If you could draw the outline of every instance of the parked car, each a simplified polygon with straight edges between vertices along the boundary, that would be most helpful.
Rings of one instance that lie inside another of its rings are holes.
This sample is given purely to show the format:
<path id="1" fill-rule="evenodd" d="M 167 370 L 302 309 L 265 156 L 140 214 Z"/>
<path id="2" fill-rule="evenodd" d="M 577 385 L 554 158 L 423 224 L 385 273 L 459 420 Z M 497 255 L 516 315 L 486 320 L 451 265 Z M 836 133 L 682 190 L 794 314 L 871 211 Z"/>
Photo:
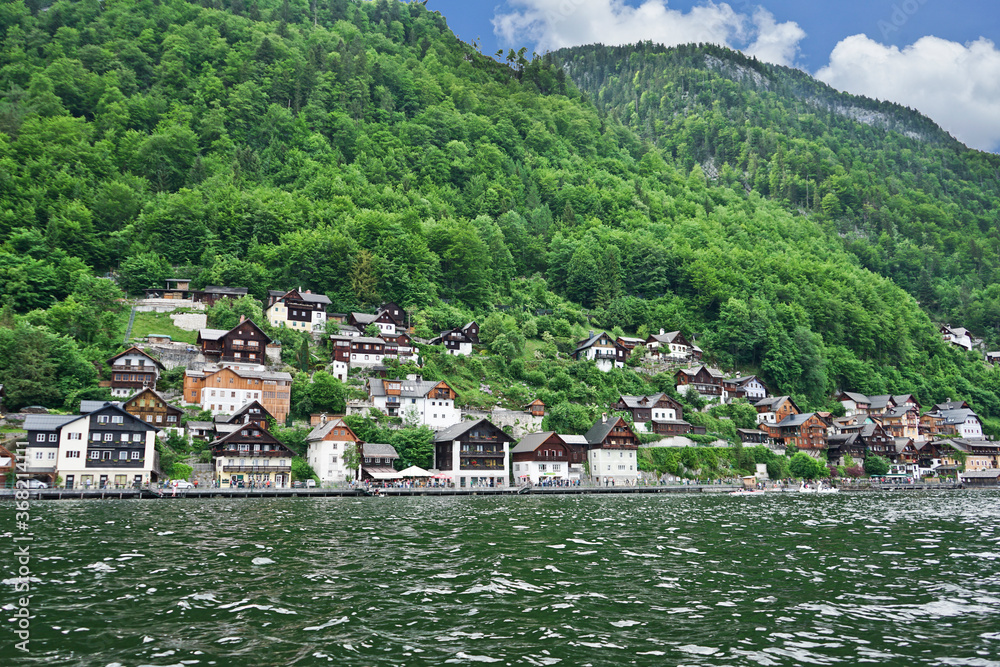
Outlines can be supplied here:
<path id="1" fill-rule="evenodd" d="M 298 481 L 294 481 L 292 487 L 295 488 L 303 488 L 305 484 L 301 481 L 296 480 Z"/>
<path id="2" fill-rule="evenodd" d="M 174 488 L 181 489 L 186 489 L 195 488 L 194 484 L 185 480 L 172 480 L 171 484 Z"/>
<path id="3" fill-rule="evenodd" d="M 44 489 L 49 488 L 49 484 L 45 482 L 35 479 L 30 479 L 28 480 L 24 480 L 26 488 L 33 489 Z"/>
<path id="4" fill-rule="evenodd" d="M 308 488 L 316 488 L 317 485 L 315 479 L 310 479 L 306 480 L 305 485 Z"/>

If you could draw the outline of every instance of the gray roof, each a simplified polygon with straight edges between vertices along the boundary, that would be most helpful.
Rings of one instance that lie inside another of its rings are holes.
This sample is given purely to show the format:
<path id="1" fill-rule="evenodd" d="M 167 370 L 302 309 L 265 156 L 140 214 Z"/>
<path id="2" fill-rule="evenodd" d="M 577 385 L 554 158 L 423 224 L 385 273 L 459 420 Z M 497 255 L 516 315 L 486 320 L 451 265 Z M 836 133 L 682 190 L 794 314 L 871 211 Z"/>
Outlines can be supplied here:
<path id="1" fill-rule="evenodd" d="M 893 439 L 894 441 L 895 450 L 897 454 L 902 453 L 905 449 L 907 445 L 913 443 L 913 439 L 905 437 L 898 437 Z"/>
<path id="2" fill-rule="evenodd" d="M 435 442 L 445 442 L 454 441 L 467 432 L 485 423 L 496 428 L 502 432 L 499 428 L 494 425 L 488 419 L 483 418 L 473 421 L 462 421 L 452 425 L 445 429 L 436 433 L 434 438 Z M 509 441 L 513 439 L 505 434 Z"/>
<path id="3" fill-rule="evenodd" d="M 794 414 L 786 416 L 782 421 L 777 424 L 777 427 L 791 427 L 798 426 L 804 423 L 816 413 L 804 413 L 802 414 Z"/>
<path id="4" fill-rule="evenodd" d="M 374 322 L 378 317 L 378 315 L 367 314 L 363 313 L 352 312 L 351 315 L 355 321 L 356 321 L 360 324 L 369 324 Z"/>
<path id="5" fill-rule="evenodd" d="M 608 336 L 609 341 L 613 340 L 610 335 L 602 331 L 598 331 L 588 338 L 577 345 L 575 352 L 590 348 L 603 336 Z"/>
<path id="6" fill-rule="evenodd" d="M 81 414 L 86 414 L 95 411 L 112 403 L 111 401 L 97 400 L 81 400 L 79 410 Z"/>
<path id="7" fill-rule="evenodd" d="M 684 420 L 661 420 L 655 419 L 650 421 L 655 424 L 681 425 L 686 425 L 690 426 L 690 423 Z"/>
<path id="8" fill-rule="evenodd" d="M 886 410 L 883 414 L 884 417 L 901 417 L 915 408 L 903 406 L 898 407 L 890 408 Z"/>
<path id="9" fill-rule="evenodd" d="M 425 396 L 441 382 L 434 380 L 403 380 L 393 379 L 387 380 L 372 378 L 369 384 L 371 397 L 387 395 L 384 386 L 384 382 L 388 381 L 393 382 L 400 382 L 402 386 L 400 396 L 403 398 L 420 398 Z"/>
<path id="10" fill-rule="evenodd" d="M 970 471 L 961 473 L 962 478 L 994 479 L 1000 477 L 1000 468 L 995 468 L 991 469 L 975 471 Z"/>
<path id="11" fill-rule="evenodd" d="M 613 429 L 619 420 L 619 417 L 609 416 L 606 421 L 599 419 L 588 431 L 585 436 L 588 444 L 593 445 L 602 443 L 607 436 Z"/>
<path id="12" fill-rule="evenodd" d="M 684 369 L 679 370 L 687 375 L 694 376 L 703 368 L 713 377 L 724 377 L 724 373 L 720 370 L 711 368 L 707 366 L 702 365 L 697 367 Z"/>
<path id="13" fill-rule="evenodd" d="M 893 398 L 889 395 L 878 395 L 869 397 L 870 408 L 874 410 L 884 410 L 889 408 L 889 403 Z"/>
<path id="14" fill-rule="evenodd" d="M 365 458 L 399 458 L 398 454 L 392 445 L 381 443 L 364 443 L 363 448 L 363 453 Z"/>
<path id="15" fill-rule="evenodd" d="M 326 295 L 322 294 L 314 293 L 300 292 L 301 300 L 314 303 L 327 304 L 332 304 L 331 300 Z"/>
<path id="16" fill-rule="evenodd" d="M 544 431 L 525 435 L 511 450 L 511 453 L 516 453 L 533 452 L 546 440 L 555 433 L 552 431 Z"/>
<path id="17" fill-rule="evenodd" d="M 24 421 L 23 429 L 27 431 L 41 431 L 56 430 L 69 423 L 82 418 L 84 415 L 60 415 L 38 414 L 28 414 Z"/>
<path id="18" fill-rule="evenodd" d="M 228 333 L 228 330 L 212 329 L 205 328 L 207 329 L 199 329 L 199 337 L 206 340 L 217 340 L 223 336 Z"/>
<path id="19" fill-rule="evenodd" d="M 911 394 L 904 394 L 902 395 L 893 395 L 893 401 L 899 406 L 903 405 L 909 401 L 916 402 L 916 398 Z"/>
<path id="20" fill-rule="evenodd" d="M 679 331 L 674 331 L 661 334 L 653 334 L 652 337 L 655 340 L 662 343 L 672 343 L 677 337 L 681 332 Z"/>
<path id="21" fill-rule="evenodd" d="M 964 404 L 965 406 L 965 401 L 960 400 L 956 401 L 950 401 L 942 403 L 936 404 L 934 406 L 937 410 L 942 411 L 959 409 L 963 409 Z"/>
<path id="22" fill-rule="evenodd" d="M 380 344 L 385 345 L 386 341 L 381 338 L 375 337 L 359 336 L 361 337 L 353 337 L 351 342 L 361 343 Z"/>
<path id="23" fill-rule="evenodd" d="M 856 403 L 871 403 L 868 397 L 864 395 L 859 393 L 843 391 L 845 392 L 840 392 Z"/>
<path id="24" fill-rule="evenodd" d="M 940 415 L 944 420 L 944 423 L 950 425 L 960 424 L 965 422 L 969 416 L 977 417 L 976 413 L 970 409 L 966 408 L 959 409 L 951 409 L 939 411 Z"/>
<path id="25" fill-rule="evenodd" d="M 620 398 L 628 408 L 633 409 L 644 408 L 656 403 L 664 395 L 661 393 L 647 396 L 631 396 L 621 395 Z M 641 402 L 645 398 L 647 402 L 646 405 L 642 405 Z"/>
<path id="26" fill-rule="evenodd" d="M 333 428 L 347 427 L 343 420 L 339 418 L 328 419 L 327 422 L 313 428 L 307 436 L 307 442 L 312 442 L 319 441 L 326 437 Z"/>
<path id="27" fill-rule="evenodd" d="M 212 430 L 215 426 L 214 422 L 202 421 L 189 421 L 185 423 L 188 429 L 203 429 Z"/>
<path id="28" fill-rule="evenodd" d="M 560 438 L 567 444 L 572 445 L 587 445 L 588 443 L 585 435 L 576 435 L 560 434 Z"/>

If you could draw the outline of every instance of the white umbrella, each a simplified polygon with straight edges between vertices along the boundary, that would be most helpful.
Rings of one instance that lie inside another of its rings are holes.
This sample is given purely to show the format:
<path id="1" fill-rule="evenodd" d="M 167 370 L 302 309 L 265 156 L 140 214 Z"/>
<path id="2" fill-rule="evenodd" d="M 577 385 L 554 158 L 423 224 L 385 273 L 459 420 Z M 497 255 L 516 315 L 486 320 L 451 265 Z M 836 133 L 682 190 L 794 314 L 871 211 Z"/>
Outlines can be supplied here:
<path id="1" fill-rule="evenodd" d="M 411 466 L 397 473 L 401 477 L 432 477 L 431 473 L 417 466 Z"/>

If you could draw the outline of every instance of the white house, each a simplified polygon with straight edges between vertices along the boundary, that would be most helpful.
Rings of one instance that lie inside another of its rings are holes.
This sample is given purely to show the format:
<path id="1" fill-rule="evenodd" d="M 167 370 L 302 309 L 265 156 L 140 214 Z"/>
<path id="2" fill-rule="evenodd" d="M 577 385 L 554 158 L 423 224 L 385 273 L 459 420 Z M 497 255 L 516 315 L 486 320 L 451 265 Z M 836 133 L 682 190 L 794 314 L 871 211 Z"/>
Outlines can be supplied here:
<path id="1" fill-rule="evenodd" d="M 637 461 L 638 439 L 624 420 L 620 417 L 603 415 L 586 434 L 588 446 L 587 459 L 589 464 L 591 478 L 599 484 L 612 485 L 627 485 L 636 483 L 639 474 Z"/>
<path id="2" fill-rule="evenodd" d="M 344 460 L 345 453 L 351 448 L 359 446 L 360 440 L 341 418 L 328 418 L 324 416 L 320 424 L 313 429 L 307 437 L 308 448 L 307 459 L 323 484 L 338 484 L 357 478 L 358 469 L 349 469 Z"/>
<path id="3" fill-rule="evenodd" d="M 682 360 L 687 358 L 692 355 L 693 347 L 687 340 L 680 331 L 665 332 L 661 327 L 658 334 L 653 334 L 648 337 L 645 342 L 646 347 L 650 354 L 657 355 L 677 360 Z"/>
<path id="4" fill-rule="evenodd" d="M 599 370 L 607 372 L 615 368 L 623 368 L 625 360 L 629 357 L 630 352 L 607 333 L 603 332 L 595 333 L 591 330 L 587 339 L 578 342 L 575 350 L 572 354 L 573 358 L 578 360 L 582 359 L 593 361 Z"/>
<path id="5" fill-rule="evenodd" d="M 372 378 L 369 382 L 369 394 L 371 403 L 374 407 L 387 415 L 401 417 L 404 422 L 420 425 L 425 425 L 435 430 L 443 429 L 461 421 L 461 410 L 456 404 L 457 393 L 445 382 L 424 380 L 418 375 L 408 375 L 405 380 Z"/>
<path id="6" fill-rule="evenodd" d="M 454 356 L 470 356 L 473 352 L 473 346 L 480 343 L 478 335 L 479 330 L 479 326 L 474 320 L 460 327 L 441 332 L 438 336 L 430 340 L 430 345 L 444 345 L 449 353 Z"/>
<path id="7" fill-rule="evenodd" d="M 314 294 L 309 290 L 293 290 L 287 292 L 275 291 L 269 291 L 269 306 L 266 311 L 266 316 L 272 326 L 293 328 L 304 331 L 320 331 L 324 330 L 327 319 L 326 307 L 330 305 L 331 301 L 327 296 L 320 294 Z"/>
<path id="8" fill-rule="evenodd" d="M 970 333 L 967 329 L 960 327 L 951 327 L 948 325 L 942 325 L 940 331 L 945 342 L 948 342 L 968 350 L 972 350 L 975 343 Z"/>

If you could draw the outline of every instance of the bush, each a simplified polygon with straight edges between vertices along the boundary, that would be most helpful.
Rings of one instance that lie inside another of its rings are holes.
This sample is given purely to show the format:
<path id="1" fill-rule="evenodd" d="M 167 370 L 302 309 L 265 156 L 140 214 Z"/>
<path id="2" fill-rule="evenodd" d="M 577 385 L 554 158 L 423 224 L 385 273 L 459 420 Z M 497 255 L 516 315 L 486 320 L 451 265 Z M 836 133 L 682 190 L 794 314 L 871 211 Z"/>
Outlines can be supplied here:
<path id="1" fill-rule="evenodd" d="M 864 472 L 869 475 L 880 476 L 887 474 L 890 468 L 890 463 L 888 459 L 884 457 L 876 455 L 866 457 L 864 464 Z"/>

